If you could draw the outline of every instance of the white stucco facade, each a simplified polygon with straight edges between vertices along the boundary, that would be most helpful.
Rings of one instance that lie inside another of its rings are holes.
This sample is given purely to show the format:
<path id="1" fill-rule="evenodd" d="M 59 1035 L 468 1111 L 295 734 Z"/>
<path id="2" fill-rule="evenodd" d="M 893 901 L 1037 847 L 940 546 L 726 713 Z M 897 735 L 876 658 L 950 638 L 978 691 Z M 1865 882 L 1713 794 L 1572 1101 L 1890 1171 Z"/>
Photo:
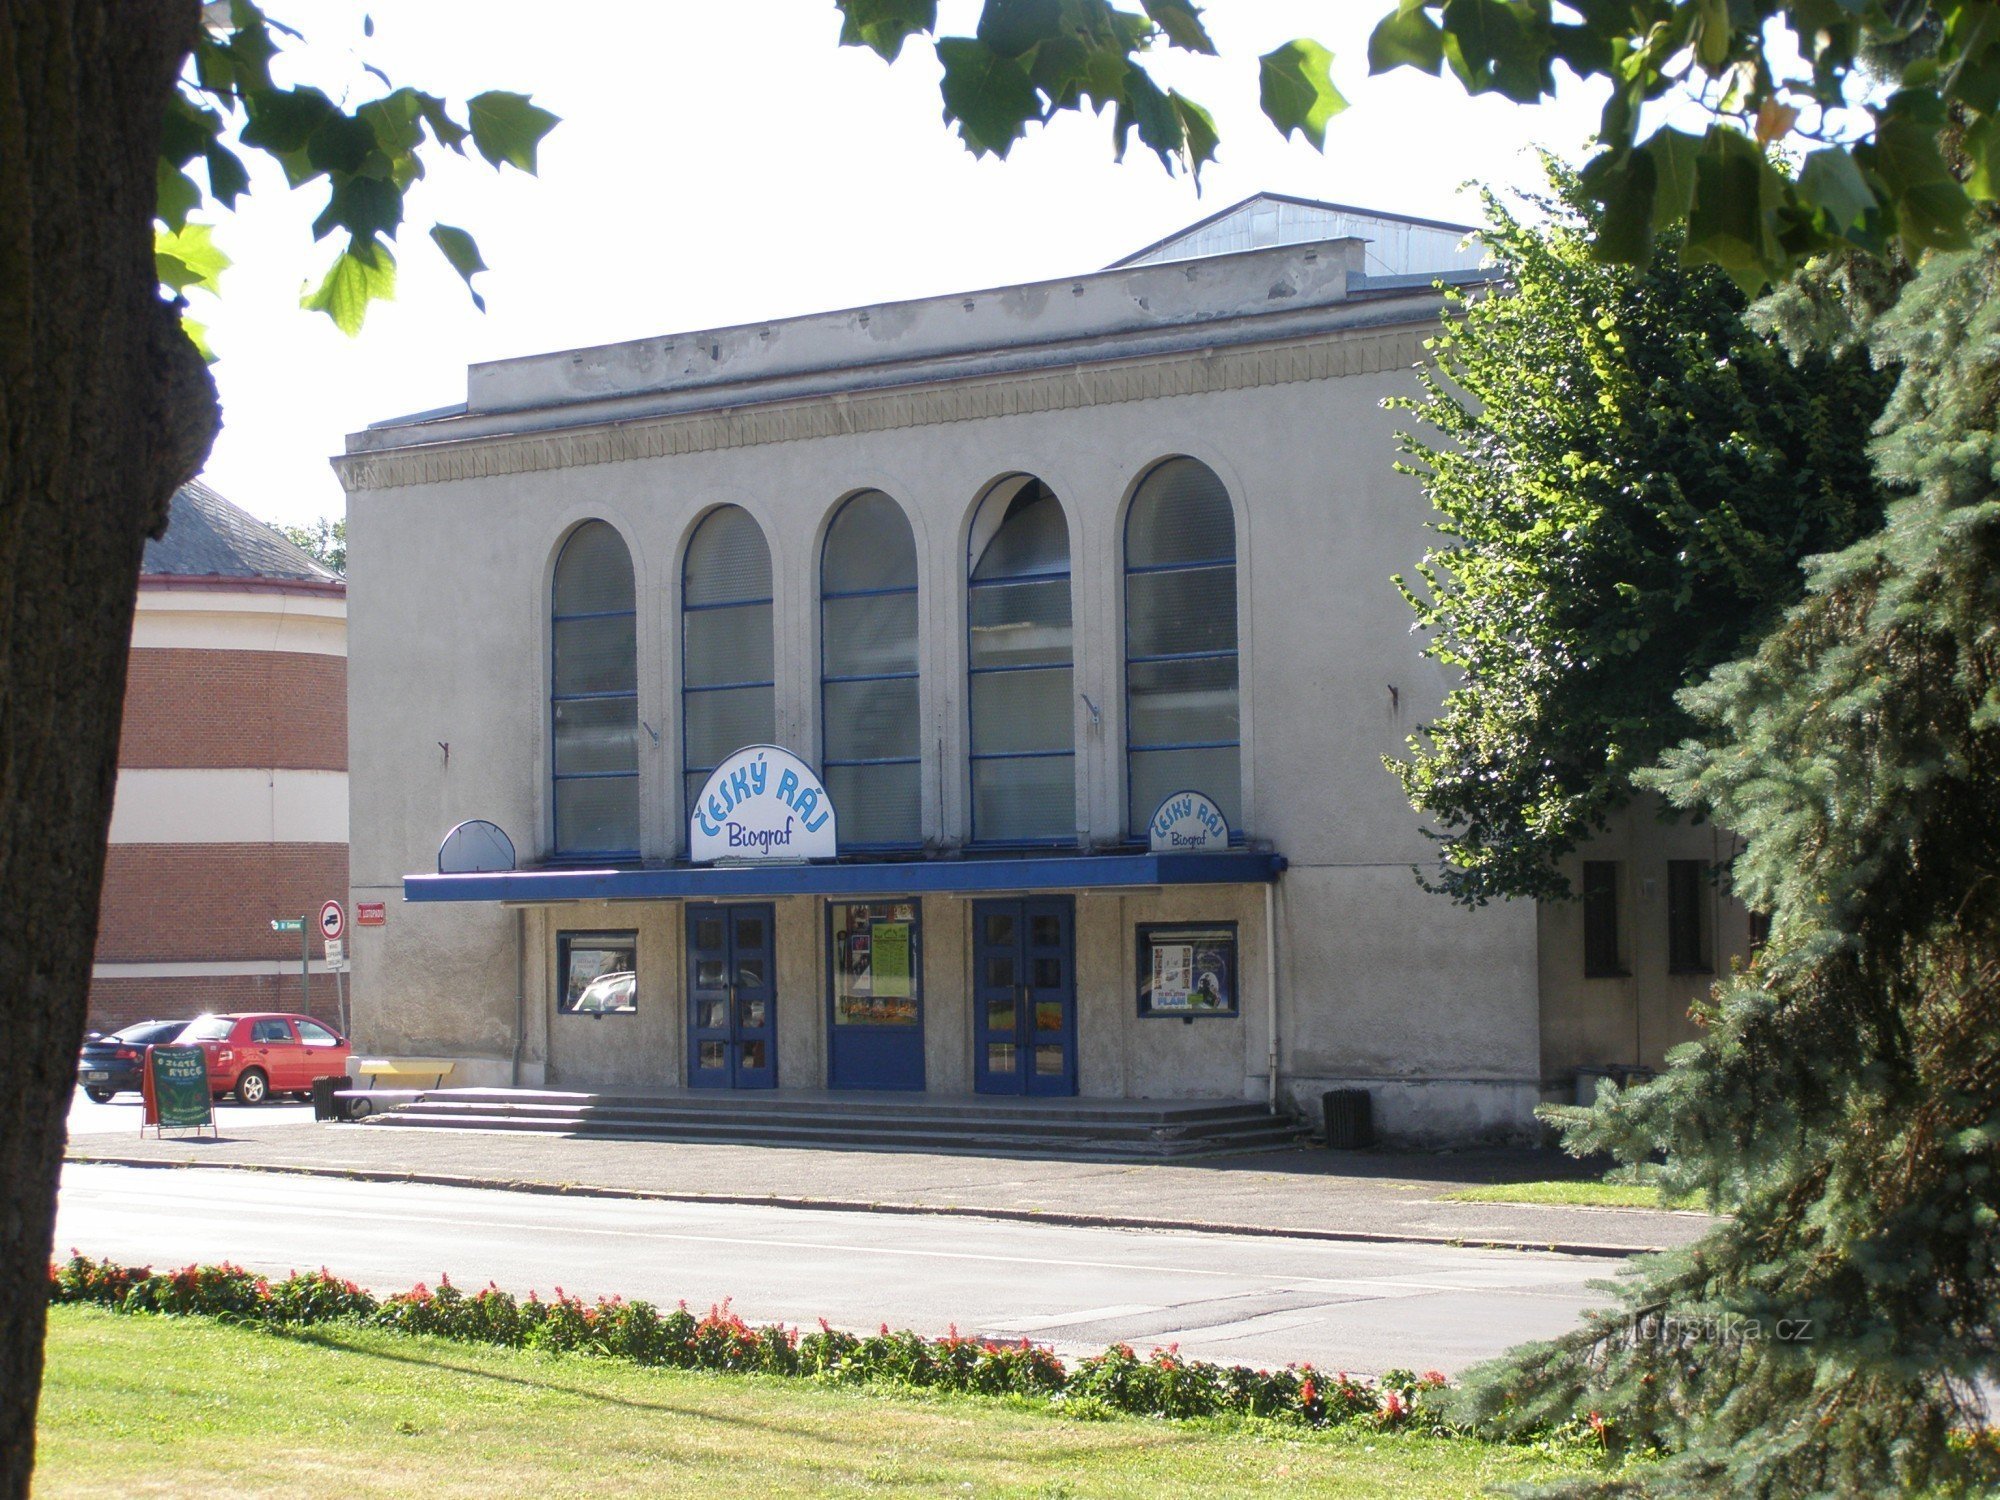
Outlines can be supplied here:
<path id="1" fill-rule="evenodd" d="M 514 837 L 524 869 L 553 868 L 550 585 L 564 539 L 591 520 L 613 526 L 632 559 L 637 669 L 638 856 L 629 869 L 677 879 L 685 851 L 680 729 L 683 556 L 697 524 L 720 504 L 744 508 L 770 550 L 774 740 L 816 766 L 822 753 L 820 559 L 827 526 L 846 497 L 877 489 L 901 507 L 916 541 L 921 847 L 868 864 L 867 893 L 918 910 L 923 1089 L 950 1095 L 979 1087 L 974 936 L 995 877 L 952 890 L 950 870 L 974 868 L 967 685 L 968 539 L 981 498 L 1008 476 L 1034 475 L 1058 498 L 1068 530 L 1073 644 L 1074 834 L 1044 852 L 1108 856 L 1135 847 L 1127 813 L 1124 519 L 1136 485 L 1162 459 L 1195 458 L 1221 480 L 1235 517 L 1241 850 L 1282 867 L 1264 881 L 1031 890 L 1073 903 L 1073 1089 L 1086 1098 L 1265 1098 L 1314 1117 L 1323 1089 L 1368 1088 L 1381 1132 L 1406 1141 L 1520 1137 L 1569 1047 L 1547 1045 L 1575 1001 L 1543 992 L 1552 931 L 1526 903 L 1465 912 L 1422 890 L 1411 873 L 1432 851 L 1383 762 L 1437 706 L 1445 687 L 1392 583 L 1430 543 L 1421 491 L 1392 469 L 1398 420 L 1381 402 L 1406 393 L 1441 304 L 1435 291 L 1368 286 L 1361 241 L 1346 239 L 1097 273 L 1087 277 L 475 367 L 468 406 L 369 429 L 335 462 L 348 489 L 352 898 L 386 905 L 385 925 L 352 930 L 354 1029 L 363 1049 L 463 1058 L 462 1081 L 671 1088 L 690 1081 L 691 895 L 600 901 L 551 897 L 545 883 L 519 901 L 404 899 L 405 877 L 433 871 L 439 837 L 462 818 L 490 818 Z M 837 1087 L 830 1060 L 828 896 L 772 894 L 778 1086 Z M 1195 1019 L 1143 1014 L 1135 999 L 1142 924 L 1228 924 L 1235 934 L 1236 1013 Z M 631 1014 L 581 1016 L 561 1009 L 563 934 L 631 933 L 642 997 Z"/>

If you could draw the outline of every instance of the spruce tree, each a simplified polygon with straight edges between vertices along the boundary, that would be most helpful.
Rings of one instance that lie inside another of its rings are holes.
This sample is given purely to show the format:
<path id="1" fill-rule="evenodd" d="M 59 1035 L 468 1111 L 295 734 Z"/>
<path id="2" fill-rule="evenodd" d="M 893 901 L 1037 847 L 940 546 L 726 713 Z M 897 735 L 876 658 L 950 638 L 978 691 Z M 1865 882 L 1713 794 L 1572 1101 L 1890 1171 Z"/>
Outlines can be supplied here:
<path id="1" fill-rule="evenodd" d="M 1933 255 L 1890 310 L 1863 331 L 1877 363 L 1902 369 L 1871 450 L 1880 479 L 1895 497 L 1878 532 L 1809 566 L 1807 595 L 1748 657 L 1724 666 L 1682 700 L 1703 730 L 1641 779 L 1684 808 L 1709 813 L 1749 841 L 1734 874 L 1739 891 L 1772 918 L 1771 940 L 1749 967 L 1719 987 L 1701 1039 L 1679 1050 L 1658 1081 L 1562 1116 L 1572 1150 L 1611 1150 L 1673 1192 L 1697 1194 L 1731 1216 L 1697 1245 L 1643 1261 L 1618 1289 L 1618 1306 L 1556 1342 L 1520 1349 L 1469 1381 L 1470 1413 L 1501 1433 L 1597 1413 L 1616 1442 L 1659 1447 L 1669 1458 L 1605 1488 L 1619 1493 L 1771 1496 L 1991 1493 L 2000 1472 L 1978 1386 L 2000 1381 L 2000 492 L 2000 231 L 1988 228 L 1970 251 Z M 1801 294 L 1819 329 L 1829 326 L 1825 285 Z"/>

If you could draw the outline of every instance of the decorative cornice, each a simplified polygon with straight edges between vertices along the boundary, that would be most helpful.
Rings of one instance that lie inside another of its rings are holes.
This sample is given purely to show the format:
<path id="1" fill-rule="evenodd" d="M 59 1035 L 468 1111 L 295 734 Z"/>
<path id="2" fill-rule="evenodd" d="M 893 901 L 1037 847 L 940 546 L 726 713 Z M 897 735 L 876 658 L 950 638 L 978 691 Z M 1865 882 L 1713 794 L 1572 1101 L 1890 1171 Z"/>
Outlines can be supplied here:
<path id="1" fill-rule="evenodd" d="M 348 492 L 485 478 L 587 465 L 660 458 L 699 452 L 1213 393 L 1406 369 L 1421 363 L 1431 322 L 1422 325 L 1317 336 L 1304 340 L 885 389 L 831 394 L 734 408 L 417 445 L 397 451 L 339 456 L 332 464 Z"/>

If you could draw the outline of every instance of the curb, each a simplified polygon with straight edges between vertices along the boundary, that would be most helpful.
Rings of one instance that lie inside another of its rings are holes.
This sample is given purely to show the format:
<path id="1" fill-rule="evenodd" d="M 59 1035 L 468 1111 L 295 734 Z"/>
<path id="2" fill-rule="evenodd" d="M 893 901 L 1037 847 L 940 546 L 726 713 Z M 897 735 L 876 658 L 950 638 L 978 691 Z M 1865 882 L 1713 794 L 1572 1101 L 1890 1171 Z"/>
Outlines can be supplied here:
<path id="1" fill-rule="evenodd" d="M 1617 1245 L 1583 1241 L 1496 1239 L 1470 1240 L 1459 1237 L 1144 1217 L 1097 1213 L 951 1205 L 932 1205 L 773 1195 L 706 1193 L 510 1180 L 459 1174 L 285 1164 L 163 1160 L 71 1151 L 66 1162 L 158 1170 L 199 1169 L 273 1173 L 358 1181 L 491 1190 L 586 1198 L 912 1216 L 950 1217 L 1077 1227 L 1201 1233 L 1247 1237 L 1380 1244 L 1415 1244 L 1455 1248 L 1506 1250 L 1618 1259 L 1659 1252 L 1665 1247 Z"/>

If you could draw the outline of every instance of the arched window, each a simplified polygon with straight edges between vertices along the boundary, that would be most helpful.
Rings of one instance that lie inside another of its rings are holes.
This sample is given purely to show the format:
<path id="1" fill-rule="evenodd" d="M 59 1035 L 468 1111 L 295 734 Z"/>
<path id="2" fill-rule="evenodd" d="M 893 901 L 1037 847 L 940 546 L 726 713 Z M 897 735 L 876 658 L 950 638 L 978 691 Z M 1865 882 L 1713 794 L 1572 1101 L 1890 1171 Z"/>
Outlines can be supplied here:
<path id="1" fill-rule="evenodd" d="M 822 652 L 822 773 L 839 815 L 843 843 L 858 845 L 913 845 L 920 841 L 920 765 L 922 740 L 918 695 L 917 555 L 909 521 L 895 501 L 878 490 L 856 495 L 843 504 L 827 531 L 821 562 Z"/>
<path id="2" fill-rule="evenodd" d="M 556 561 L 552 591 L 552 662 L 551 693 L 554 850 L 559 855 L 635 857 L 639 852 L 638 812 L 636 615 L 633 565 L 625 543 L 613 527 L 595 519 L 578 526 L 565 541 Z"/>
<path id="3" fill-rule="evenodd" d="M 775 736 L 775 714 L 771 560 L 768 545 L 756 521 L 743 508 L 727 504 L 712 511 L 698 526 L 684 554 L 682 601 L 682 714 L 685 808 L 691 808 L 710 772 L 731 753 L 745 745 L 771 742 Z"/>
<path id="4" fill-rule="evenodd" d="M 972 836 L 976 842 L 1069 842 L 1075 839 L 1074 698 L 1069 539 L 1061 504 L 1045 484 L 1029 476 L 1015 476 L 990 491 L 976 516 L 969 547 L 968 614 Z"/>
<path id="5" fill-rule="evenodd" d="M 1224 485 L 1208 467 L 1190 458 L 1162 461 L 1144 477 L 1128 513 L 1125 538 L 1126 698 L 1128 829 L 1142 837 L 1160 801 L 1175 791 L 1197 790 L 1214 799 L 1236 831 L 1241 829 L 1239 688 L 1234 514 Z"/>

